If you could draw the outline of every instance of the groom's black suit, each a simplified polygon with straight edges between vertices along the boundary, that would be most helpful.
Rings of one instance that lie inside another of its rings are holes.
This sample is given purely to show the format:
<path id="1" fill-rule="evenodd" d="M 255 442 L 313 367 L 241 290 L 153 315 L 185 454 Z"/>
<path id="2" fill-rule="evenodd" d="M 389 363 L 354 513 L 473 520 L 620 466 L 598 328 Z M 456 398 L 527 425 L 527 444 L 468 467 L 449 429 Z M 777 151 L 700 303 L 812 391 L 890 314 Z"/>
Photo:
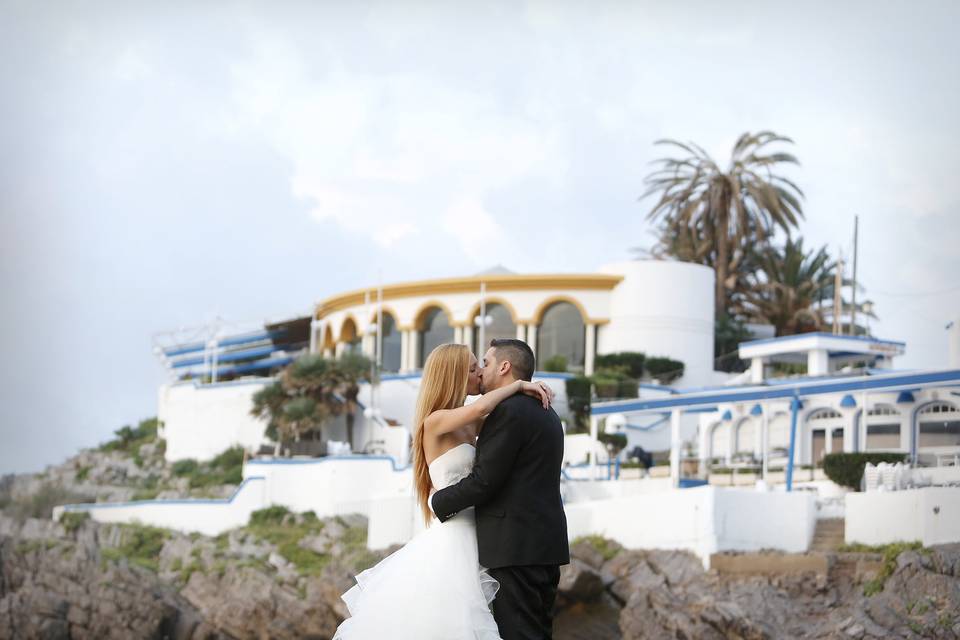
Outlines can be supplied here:
<path id="1" fill-rule="evenodd" d="M 476 456 L 472 473 L 456 484 L 436 492 L 432 497 L 432 508 L 441 523 L 466 507 L 475 506 L 479 561 L 501 584 L 492 608 L 504 640 L 552 638 L 552 611 L 559 579 L 559 566 L 570 562 L 566 523 L 559 486 L 563 453 L 563 429 L 554 409 L 545 410 L 537 399 L 517 393 L 502 402 L 487 417 L 476 445 Z"/>

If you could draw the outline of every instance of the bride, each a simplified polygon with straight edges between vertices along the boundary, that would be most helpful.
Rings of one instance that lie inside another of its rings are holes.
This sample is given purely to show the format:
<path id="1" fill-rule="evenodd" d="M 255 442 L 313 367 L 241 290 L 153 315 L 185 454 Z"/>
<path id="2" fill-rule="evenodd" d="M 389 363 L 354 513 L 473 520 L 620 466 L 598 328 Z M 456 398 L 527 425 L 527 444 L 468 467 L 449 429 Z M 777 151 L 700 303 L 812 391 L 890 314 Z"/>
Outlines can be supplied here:
<path id="1" fill-rule="evenodd" d="M 498 629 L 489 607 L 500 585 L 479 565 L 474 508 L 465 509 L 442 524 L 433 517 L 427 502 L 431 492 L 453 484 L 470 474 L 475 454 L 474 445 L 485 417 L 502 401 L 518 392 L 537 397 L 548 408 L 554 394 L 546 384 L 518 381 L 480 396 L 474 403 L 464 406 L 465 397 L 481 393 L 481 379 L 477 359 L 464 344 L 444 344 L 431 351 L 424 366 L 415 414 L 413 446 L 415 494 L 427 528 L 381 562 L 356 576 L 356 585 L 342 595 L 351 615 L 338 628 L 333 640 L 440 640 L 500 640 Z"/>

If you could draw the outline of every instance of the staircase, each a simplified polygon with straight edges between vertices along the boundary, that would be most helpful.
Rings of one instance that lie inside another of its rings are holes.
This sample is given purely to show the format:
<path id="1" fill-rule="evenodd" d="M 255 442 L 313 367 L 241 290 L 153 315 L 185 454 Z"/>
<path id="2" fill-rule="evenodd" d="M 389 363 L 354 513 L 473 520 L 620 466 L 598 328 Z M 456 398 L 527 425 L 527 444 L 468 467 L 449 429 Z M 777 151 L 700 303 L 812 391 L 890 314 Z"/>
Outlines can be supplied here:
<path id="1" fill-rule="evenodd" d="M 817 522 L 810 551 L 828 552 L 838 550 L 845 541 L 845 520 L 841 518 L 819 519 Z"/>

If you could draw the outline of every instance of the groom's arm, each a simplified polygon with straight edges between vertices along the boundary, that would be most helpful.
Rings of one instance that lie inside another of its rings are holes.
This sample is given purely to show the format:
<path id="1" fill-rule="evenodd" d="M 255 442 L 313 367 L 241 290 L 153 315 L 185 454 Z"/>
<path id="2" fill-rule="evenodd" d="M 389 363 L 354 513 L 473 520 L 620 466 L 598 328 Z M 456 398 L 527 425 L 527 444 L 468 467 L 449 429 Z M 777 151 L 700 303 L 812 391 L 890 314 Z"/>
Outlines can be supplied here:
<path id="1" fill-rule="evenodd" d="M 501 405 L 488 418 L 484 425 L 472 471 L 469 476 L 457 483 L 434 493 L 430 501 L 431 506 L 438 519 L 443 522 L 465 508 L 486 503 L 496 495 L 511 473 L 518 453 L 525 441 L 524 430 L 515 417 L 515 412 L 508 406 Z"/>

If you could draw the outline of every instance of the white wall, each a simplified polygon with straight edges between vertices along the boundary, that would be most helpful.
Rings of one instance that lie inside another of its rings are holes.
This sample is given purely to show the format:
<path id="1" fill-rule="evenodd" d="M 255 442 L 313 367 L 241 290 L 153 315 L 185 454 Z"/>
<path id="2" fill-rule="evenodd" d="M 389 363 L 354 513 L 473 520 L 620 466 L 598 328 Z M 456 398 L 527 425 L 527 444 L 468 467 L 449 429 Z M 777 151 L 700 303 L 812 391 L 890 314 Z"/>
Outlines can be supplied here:
<path id="1" fill-rule="evenodd" d="M 370 515 L 372 502 L 384 498 L 412 496 L 412 472 L 410 467 L 400 467 L 389 457 L 363 456 L 333 457 L 321 458 L 258 460 L 249 461 L 244 469 L 244 476 L 263 476 L 266 480 L 266 500 L 271 504 L 281 505 L 298 512 L 312 510 L 320 517 L 351 513 Z"/>
<path id="2" fill-rule="evenodd" d="M 641 351 L 650 356 L 667 356 L 685 363 L 684 383 L 693 386 L 713 383 L 714 291 L 714 271 L 708 267 L 688 263 L 651 260 L 640 260 L 607 265 L 599 269 L 603 273 L 624 275 L 624 279 L 610 293 L 610 323 L 600 327 L 598 338 L 598 354 L 625 351 Z"/>
<path id="3" fill-rule="evenodd" d="M 686 549 L 697 554 L 706 564 L 711 554 L 718 551 L 776 549 L 791 552 L 807 551 L 812 540 L 816 517 L 816 497 L 806 492 L 774 493 L 707 487 L 661 491 L 611 499 L 566 504 L 570 539 L 583 535 L 598 534 L 614 539 L 628 548 Z"/>
<path id="4" fill-rule="evenodd" d="M 208 460 L 234 445 L 240 445 L 250 450 L 256 451 L 264 439 L 265 423 L 250 415 L 253 394 L 273 382 L 272 378 L 203 385 L 187 382 L 160 386 L 158 397 L 158 418 L 163 424 L 163 436 L 166 440 L 166 461 L 172 461 L 187 458 Z"/>
<path id="5" fill-rule="evenodd" d="M 880 545 L 901 541 L 906 542 L 921 541 L 925 546 L 960 542 L 960 487 L 930 487 L 926 488 L 888 492 L 880 491 L 846 494 L 846 524 L 845 539 L 847 543 L 859 543 L 873 545 Z"/>
<path id="6" fill-rule="evenodd" d="M 109 503 L 79 504 L 54 507 L 53 520 L 58 520 L 63 512 L 88 512 L 94 521 L 106 523 L 137 523 L 176 530 L 186 533 L 197 532 L 209 536 L 215 536 L 230 529 L 246 525 L 252 512 L 270 505 L 266 500 L 266 484 L 263 478 L 247 477 L 231 498 L 222 500 L 187 499 L 183 500 L 151 500 Z"/>

